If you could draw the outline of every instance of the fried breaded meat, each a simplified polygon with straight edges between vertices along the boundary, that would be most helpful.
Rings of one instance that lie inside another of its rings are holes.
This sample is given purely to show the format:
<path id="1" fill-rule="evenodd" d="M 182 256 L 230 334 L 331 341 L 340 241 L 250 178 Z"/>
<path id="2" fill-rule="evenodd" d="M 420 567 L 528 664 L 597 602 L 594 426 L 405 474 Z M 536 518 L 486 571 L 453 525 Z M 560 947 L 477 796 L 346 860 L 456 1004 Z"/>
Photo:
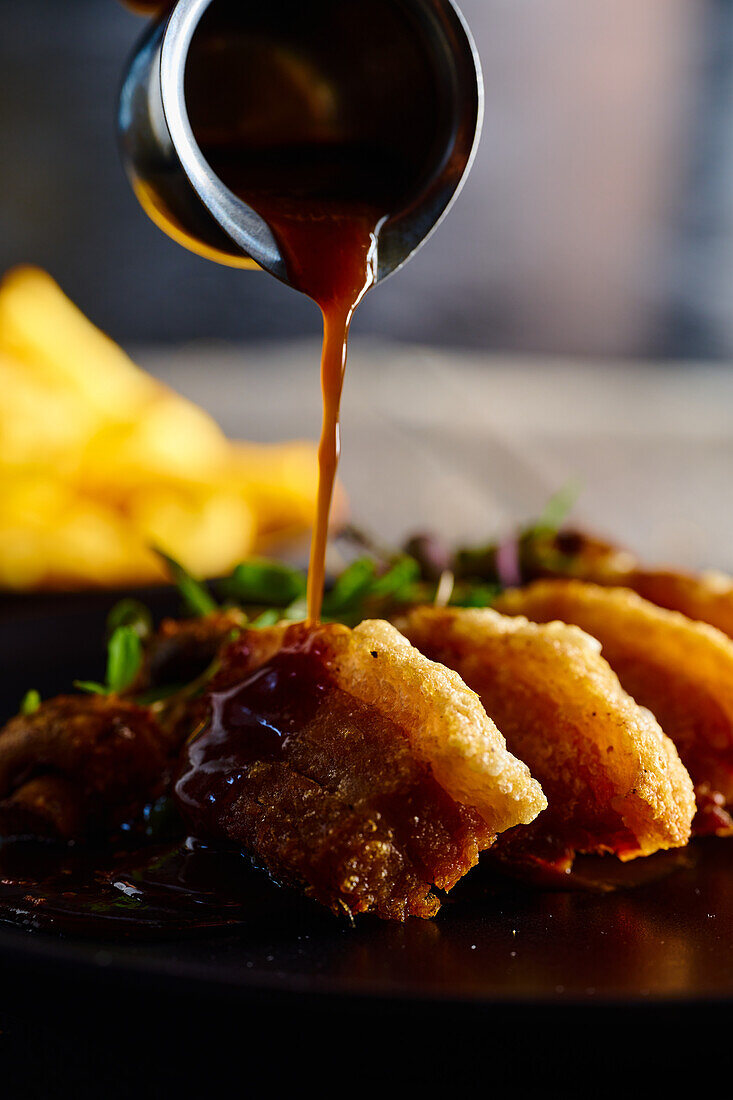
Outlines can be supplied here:
<path id="1" fill-rule="evenodd" d="M 336 624 L 313 626 L 301 624 L 246 631 L 224 651 L 221 669 L 202 704 L 200 729 L 185 748 L 176 790 L 179 808 L 197 836 L 230 841 L 246 850 L 278 880 L 295 884 L 336 912 L 374 912 L 383 918 L 430 917 L 441 907 L 438 891 L 449 891 L 502 831 L 533 820 L 547 803 L 526 765 L 513 757 L 477 697 L 455 673 L 424 658 L 388 623 L 368 620 L 353 630 Z"/>
<path id="2" fill-rule="evenodd" d="M 42 704 L 34 714 L 16 716 L 0 731 L 0 835 L 26 834 L 70 840 L 108 833 L 133 821 L 145 803 L 163 793 L 174 747 L 149 710 L 117 698 L 90 695 L 82 696 L 62 696 Z"/>
<path id="3" fill-rule="evenodd" d="M 499 838 L 493 853 L 510 863 L 536 870 L 569 871 L 576 853 L 612 853 L 625 860 L 687 843 L 695 807 L 691 781 L 673 746 L 651 714 L 631 699 L 601 654 L 598 642 L 577 628 L 559 623 L 538 625 L 523 618 L 509 618 L 489 609 L 469 610 L 424 607 L 411 612 L 397 624 L 413 644 L 427 656 L 456 670 L 480 697 L 486 709 L 506 737 L 509 749 L 527 763 L 548 797 L 549 808 L 528 828 L 512 830 Z"/>
<path id="4" fill-rule="evenodd" d="M 603 654 L 619 677 L 623 687 L 642 705 L 650 709 L 674 743 L 694 782 L 698 807 L 693 832 L 723 835 L 733 832 L 733 819 L 729 811 L 733 805 L 733 641 L 716 628 L 659 607 L 626 588 L 604 588 L 579 581 L 539 581 L 527 588 L 507 592 L 495 605 L 506 614 L 524 615 L 538 622 L 557 620 L 576 624 L 601 641 Z"/>
<path id="5" fill-rule="evenodd" d="M 694 620 L 709 623 L 733 638 L 733 578 L 719 571 L 690 572 L 668 567 L 650 568 L 644 565 L 629 551 L 582 531 L 564 530 L 544 539 L 537 539 L 525 548 L 522 575 L 527 580 L 554 577 L 570 578 L 607 586 L 630 588 L 649 601 L 669 610 L 676 610 Z"/>

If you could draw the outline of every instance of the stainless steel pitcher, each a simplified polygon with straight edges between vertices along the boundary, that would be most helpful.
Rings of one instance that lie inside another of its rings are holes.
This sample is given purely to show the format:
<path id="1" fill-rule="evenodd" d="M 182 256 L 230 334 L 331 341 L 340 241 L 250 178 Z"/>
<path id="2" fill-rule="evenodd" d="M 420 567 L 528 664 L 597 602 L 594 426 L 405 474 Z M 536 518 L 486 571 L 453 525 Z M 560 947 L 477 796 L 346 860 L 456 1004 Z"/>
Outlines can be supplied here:
<path id="1" fill-rule="evenodd" d="M 207 58 L 210 85 L 221 56 L 221 72 L 234 74 L 246 64 L 265 74 L 287 74 L 289 96 L 302 94 L 303 141 L 325 124 L 333 126 L 344 143 L 365 131 L 388 138 L 395 124 L 417 144 L 423 167 L 401 207 L 392 213 L 381 231 L 377 277 L 380 281 L 402 266 L 438 225 L 460 190 L 474 158 L 482 124 L 483 88 L 477 50 L 465 21 L 452 0 L 269 0 L 267 6 L 249 0 L 179 0 L 172 12 L 149 29 L 132 58 L 124 80 L 119 107 L 119 128 L 124 160 L 133 187 L 146 212 L 169 235 L 196 253 L 235 267 L 259 266 L 288 283 L 286 265 L 269 224 L 223 183 L 207 161 L 194 133 L 191 117 L 202 112 L 211 93 L 206 78 L 194 79 L 201 56 Z M 258 103 L 252 102 L 248 131 L 256 131 Z M 246 114 L 248 104 L 236 104 Z"/>

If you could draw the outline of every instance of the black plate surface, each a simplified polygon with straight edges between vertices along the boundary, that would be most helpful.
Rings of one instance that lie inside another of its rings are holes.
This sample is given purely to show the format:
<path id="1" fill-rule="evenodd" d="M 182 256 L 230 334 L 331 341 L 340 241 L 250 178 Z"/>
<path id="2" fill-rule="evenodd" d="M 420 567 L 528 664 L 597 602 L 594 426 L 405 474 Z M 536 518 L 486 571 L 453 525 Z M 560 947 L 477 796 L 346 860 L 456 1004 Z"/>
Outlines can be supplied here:
<path id="1" fill-rule="evenodd" d="M 612 893 L 542 892 L 495 881 L 481 869 L 469 889 L 458 888 L 435 922 L 411 921 L 403 926 L 366 919 L 351 928 L 313 906 L 293 905 L 285 894 L 272 887 L 270 903 L 248 924 L 219 933 L 144 942 L 96 941 L 0 926 L 0 968 L 23 989 L 85 987 L 107 1000 L 117 988 L 200 1002 L 202 997 L 221 997 L 241 1008 L 277 1004 L 297 1013 L 327 1004 L 339 1012 L 359 1006 L 360 1011 L 455 1009 L 464 1012 L 559 1009 L 563 1006 L 714 1006 L 726 1012 L 733 1001 L 733 841 L 709 841 L 691 846 L 672 872 L 637 887 Z M 101 675 L 104 619 L 112 599 L 108 594 L 5 602 L 0 613 L 0 654 L 3 670 L 0 704 L 6 715 L 26 688 L 33 686 L 45 693 L 61 690 L 75 676 L 91 677 Z M 176 611 L 176 597 L 166 589 L 147 594 L 158 612 Z"/>

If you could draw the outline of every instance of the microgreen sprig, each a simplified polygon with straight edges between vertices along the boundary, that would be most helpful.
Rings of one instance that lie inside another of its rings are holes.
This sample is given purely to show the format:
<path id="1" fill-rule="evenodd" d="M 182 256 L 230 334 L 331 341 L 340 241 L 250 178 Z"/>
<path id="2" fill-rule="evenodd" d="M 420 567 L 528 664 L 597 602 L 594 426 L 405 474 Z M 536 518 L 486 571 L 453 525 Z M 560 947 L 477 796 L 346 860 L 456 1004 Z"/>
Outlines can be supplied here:
<path id="1" fill-rule="evenodd" d="M 112 636 L 117 628 L 124 626 L 129 627 L 137 633 L 140 638 L 144 639 L 152 633 L 153 623 L 151 612 L 142 602 L 131 598 L 127 598 L 118 602 L 109 613 L 106 624 L 108 638 Z"/>
<path id="2" fill-rule="evenodd" d="M 154 546 L 152 548 L 165 564 L 173 580 L 180 592 L 188 609 L 192 614 L 201 616 L 209 614 L 219 609 L 218 605 L 204 584 L 193 577 L 182 565 L 160 548 Z"/>
<path id="3" fill-rule="evenodd" d="M 522 537 L 526 538 L 553 535 L 558 532 L 576 503 L 582 488 L 581 482 L 573 478 L 549 498 L 540 516 L 528 527 L 522 531 Z"/>
<path id="4" fill-rule="evenodd" d="M 142 641 L 134 627 L 126 625 L 116 627 L 109 640 L 107 659 L 106 682 L 102 684 L 92 681 L 75 681 L 73 685 L 80 690 L 93 694 L 105 695 L 120 694 L 132 685 L 139 672 L 143 657 Z"/>
<path id="5" fill-rule="evenodd" d="M 236 566 L 231 576 L 222 586 L 225 595 L 243 604 L 285 607 L 306 595 L 306 580 L 304 574 L 299 570 L 280 562 L 258 558 L 245 561 Z"/>
<path id="6" fill-rule="evenodd" d="M 41 707 L 41 697 L 39 692 L 35 689 L 30 689 L 25 694 L 20 704 L 19 713 L 24 716 L 29 716 L 35 713 Z"/>

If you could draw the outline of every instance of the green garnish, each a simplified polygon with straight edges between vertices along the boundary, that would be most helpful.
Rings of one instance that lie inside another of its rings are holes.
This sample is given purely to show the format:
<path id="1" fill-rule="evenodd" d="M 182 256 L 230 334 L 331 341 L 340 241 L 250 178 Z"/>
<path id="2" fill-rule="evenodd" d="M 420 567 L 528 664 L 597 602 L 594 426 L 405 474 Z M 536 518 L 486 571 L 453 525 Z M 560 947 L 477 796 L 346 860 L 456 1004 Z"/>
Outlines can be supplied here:
<path id="1" fill-rule="evenodd" d="M 142 640 L 152 632 L 153 622 L 150 610 L 138 600 L 127 598 L 118 602 L 109 613 L 107 620 L 107 634 L 110 638 L 118 627 L 127 626 L 134 630 Z"/>
<path id="2" fill-rule="evenodd" d="M 464 582 L 473 583 L 485 582 L 502 587 L 506 577 L 506 571 L 501 567 L 500 556 L 512 543 L 522 577 L 530 576 L 540 557 L 546 567 L 551 561 L 557 563 L 560 558 L 554 544 L 555 539 L 577 499 L 582 486 L 576 479 L 569 482 L 554 494 L 548 501 L 539 517 L 531 524 L 519 530 L 514 537 L 502 542 L 493 542 L 476 547 L 465 547 L 457 550 L 453 558 L 452 567 L 457 578 Z"/>
<path id="3" fill-rule="evenodd" d="M 535 536 L 556 534 L 564 522 L 577 501 L 582 488 L 581 483 L 576 479 L 572 479 L 551 496 L 537 520 L 522 533 L 524 538 Z"/>
<path id="4" fill-rule="evenodd" d="M 376 575 L 376 567 L 374 561 L 370 558 L 360 558 L 347 567 L 336 580 L 331 590 L 325 594 L 323 605 L 323 613 L 325 617 L 336 618 L 345 611 L 352 610 L 359 602 L 363 600 L 373 587 Z"/>
<path id="5" fill-rule="evenodd" d="M 301 571 L 279 562 L 265 559 L 251 559 L 239 564 L 225 583 L 224 588 L 227 596 L 243 604 L 264 605 L 268 607 L 286 607 L 304 596 L 306 591 L 306 579 Z"/>
<path id="6" fill-rule="evenodd" d="M 367 617 L 386 617 L 394 607 L 431 598 L 420 583 L 420 569 L 418 563 L 407 555 L 393 557 L 391 565 L 384 572 L 373 559 L 365 557 L 356 560 L 337 578 L 332 588 L 324 597 L 323 608 L 323 619 L 341 621 L 349 624 Z"/>
<path id="7" fill-rule="evenodd" d="M 376 579 L 372 587 L 371 596 L 378 598 L 392 597 L 400 602 L 409 602 L 415 584 L 420 580 L 420 567 L 412 557 L 404 556 L 395 562 L 387 572 Z"/>
<path id="8" fill-rule="evenodd" d="M 264 611 L 251 622 L 251 627 L 257 629 L 269 627 L 277 624 L 281 620 L 282 616 L 280 609 L 271 608 Z"/>
<path id="9" fill-rule="evenodd" d="M 299 622 L 307 619 L 307 602 L 305 597 L 301 597 L 290 604 L 282 613 L 281 618 L 293 622 Z"/>
<path id="10" fill-rule="evenodd" d="M 141 666 L 143 657 L 143 650 L 140 636 L 132 626 L 119 626 L 114 631 L 108 644 L 106 683 L 102 684 L 92 681 L 75 681 L 75 685 L 78 689 L 89 693 L 102 695 L 119 694 L 129 688 L 137 676 Z"/>
<path id="11" fill-rule="evenodd" d="M 490 606 L 502 591 L 502 587 L 497 584 L 475 583 L 463 583 L 455 585 L 448 606 L 462 608 L 481 608 Z"/>
<path id="12" fill-rule="evenodd" d="M 39 708 L 41 704 L 41 697 L 39 692 L 35 689 L 30 689 L 25 694 L 20 704 L 19 713 L 25 716 L 29 716 L 35 713 Z"/>
<path id="13" fill-rule="evenodd" d="M 158 547 L 152 546 L 153 551 L 165 562 L 172 579 L 178 588 L 189 610 L 193 615 L 202 616 L 212 613 L 220 609 L 204 584 L 192 577 L 182 565 Z"/>

